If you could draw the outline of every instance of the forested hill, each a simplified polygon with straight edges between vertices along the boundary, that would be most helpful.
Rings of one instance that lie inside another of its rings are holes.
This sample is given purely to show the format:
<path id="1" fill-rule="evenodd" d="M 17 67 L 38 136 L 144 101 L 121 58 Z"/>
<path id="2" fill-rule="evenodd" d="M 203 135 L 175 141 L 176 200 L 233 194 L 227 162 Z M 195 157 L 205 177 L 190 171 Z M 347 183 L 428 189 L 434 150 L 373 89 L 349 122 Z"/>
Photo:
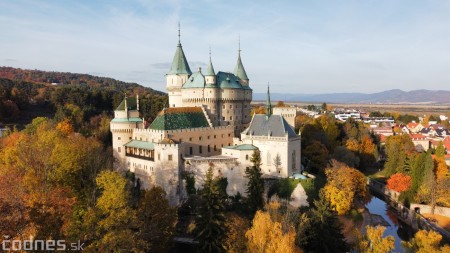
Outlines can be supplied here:
<path id="1" fill-rule="evenodd" d="M 26 70 L 8 67 L 0 67 L 0 123 L 23 125 L 28 124 L 34 118 L 39 116 L 54 117 L 58 120 L 69 118 L 75 126 L 81 126 L 95 116 L 101 115 L 112 116 L 113 111 L 123 99 L 125 93 L 129 96 L 140 96 L 140 102 L 141 116 L 150 121 L 154 118 L 157 112 L 168 105 L 167 94 L 135 83 L 128 83 L 110 78 L 81 74 L 43 71 L 37 70 Z"/>

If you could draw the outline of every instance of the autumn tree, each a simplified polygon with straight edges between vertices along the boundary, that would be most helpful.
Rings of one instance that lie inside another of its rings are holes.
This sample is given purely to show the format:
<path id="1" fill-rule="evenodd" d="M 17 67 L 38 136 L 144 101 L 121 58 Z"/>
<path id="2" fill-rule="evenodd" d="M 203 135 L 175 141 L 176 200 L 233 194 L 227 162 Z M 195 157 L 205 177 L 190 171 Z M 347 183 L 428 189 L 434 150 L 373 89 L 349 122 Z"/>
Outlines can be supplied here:
<path id="1" fill-rule="evenodd" d="M 276 107 L 285 107 L 285 103 L 282 101 L 278 101 L 276 105 Z"/>
<path id="2" fill-rule="evenodd" d="M 142 197 L 139 202 L 137 213 L 137 217 L 139 222 L 139 236 L 145 243 L 145 250 L 148 252 L 168 252 L 173 235 L 175 231 L 175 226 L 177 219 L 177 212 L 176 208 L 170 206 L 168 200 L 167 200 L 165 191 L 159 187 L 152 187 L 151 189 L 145 190 L 141 193 Z"/>
<path id="3" fill-rule="evenodd" d="M 360 160 L 358 156 L 353 152 L 347 149 L 347 148 L 343 146 L 340 146 L 336 147 L 332 155 L 332 158 L 338 161 L 346 164 L 350 167 L 354 167 L 355 168 L 359 167 Z"/>
<path id="4" fill-rule="evenodd" d="M 225 246 L 228 253 L 236 253 L 247 252 L 247 240 L 245 236 L 246 231 L 250 228 L 250 222 L 249 220 L 234 213 L 227 213 L 226 226 L 228 230 L 227 237 L 225 242 Z"/>
<path id="5" fill-rule="evenodd" d="M 360 149 L 360 145 L 357 139 L 351 138 L 347 140 L 345 144 L 345 147 L 349 150 L 355 153 L 356 154 L 358 154 Z"/>
<path id="6" fill-rule="evenodd" d="M 377 148 L 372 139 L 369 135 L 365 135 L 361 137 L 360 151 L 359 149 L 360 154 L 361 164 L 364 169 L 371 166 L 375 163 L 376 159 Z"/>
<path id="7" fill-rule="evenodd" d="M 358 239 L 357 248 L 358 252 L 363 253 L 380 253 L 391 252 L 395 247 L 394 243 L 396 239 L 392 236 L 382 237 L 387 227 L 379 226 L 374 227 L 370 226 L 366 226 L 366 233 L 363 237 Z"/>
<path id="8" fill-rule="evenodd" d="M 253 164 L 253 166 L 245 169 L 245 175 L 248 179 L 247 187 L 246 191 L 248 198 L 247 197 L 248 206 L 250 213 L 253 214 L 258 210 L 263 208 L 264 204 L 263 194 L 264 192 L 264 182 L 262 179 L 262 174 L 260 170 L 261 162 L 261 156 L 259 150 L 255 150 L 250 160 Z"/>
<path id="9" fill-rule="evenodd" d="M 60 122 L 56 125 L 56 129 L 60 131 L 63 134 L 67 136 L 68 135 L 72 133 L 73 133 L 73 129 L 71 124 L 69 120 L 68 119 L 64 119 L 64 120 Z"/>
<path id="10" fill-rule="evenodd" d="M 450 188 L 450 179 L 445 176 L 443 176 L 441 171 L 443 168 L 447 168 L 444 160 L 444 164 L 437 162 L 434 163 L 434 167 L 428 166 L 425 167 L 423 173 L 423 179 L 418 189 L 417 195 L 417 199 L 422 202 L 428 203 L 431 207 L 431 213 L 434 214 L 435 208 L 438 204 L 446 206 L 450 203 L 450 195 L 447 193 Z M 436 159 L 441 159 L 440 157 Z"/>
<path id="11" fill-rule="evenodd" d="M 198 247 L 198 252 L 226 252 L 225 243 L 227 232 L 225 224 L 225 219 L 224 210 L 225 212 L 224 200 L 220 192 L 219 187 L 213 179 L 212 167 L 210 167 L 207 172 L 205 181 L 202 188 L 199 192 L 200 198 L 200 203 L 198 209 L 198 214 L 196 220 L 196 240 L 199 242 Z"/>
<path id="12" fill-rule="evenodd" d="M 436 158 L 434 160 L 435 172 L 436 180 L 442 180 L 446 178 L 448 167 L 445 161 L 444 157 L 442 157 L 436 156 Z"/>
<path id="13" fill-rule="evenodd" d="M 252 227 L 244 234 L 248 240 L 248 252 L 253 253 L 258 253 L 265 252 L 269 253 L 276 252 L 290 253 L 299 252 L 299 251 L 295 246 L 295 230 L 291 230 L 286 233 L 283 233 L 281 223 L 272 221 L 269 213 L 258 210 L 252 222 Z"/>
<path id="14" fill-rule="evenodd" d="M 89 250 L 94 250 L 102 252 L 123 252 L 142 251 L 145 247 L 145 242 L 139 237 L 135 231 L 139 229 L 137 215 L 136 211 L 130 207 L 130 193 L 128 189 L 128 183 L 126 179 L 116 172 L 110 171 L 104 171 L 99 174 L 96 180 L 97 185 L 102 192 L 96 203 L 95 209 L 89 209 L 87 216 L 91 218 L 86 220 L 86 222 L 97 223 L 94 226 L 90 225 L 95 228 L 95 235 L 96 239 L 86 248 Z"/>
<path id="15" fill-rule="evenodd" d="M 328 161 L 328 156 L 329 154 L 327 148 L 321 143 L 317 141 L 313 141 L 302 153 L 307 160 L 308 162 L 307 163 L 308 167 L 311 171 L 316 173 L 324 169 Z"/>
<path id="16" fill-rule="evenodd" d="M 401 193 L 407 190 L 411 187 L 412 182 L 411 181 L 411 176 L 401 173 L 395 173 L 397 174 L 393 174 L 387 181 L 387 188 Z"/>
<path id="17" fill-rule="evenodd" d="M 445 253 L 446 252 L 450 252 L 450 245 L 445 245 L 441 246 L 442 235 L 432 230 L 428 231 L 424 230 L 420 230 L 415 234 L 414 238 L 407 242 L 402 242 L 402 244 L 407 250 L 409 252 L 425 253 L 434 252 L 438 253 L 439 252 Z"/>
<path id="18" fill-rule="evenodd" d="M 323 189 L 322 189 L 325 199 L 328 200 L 339 215 L 346 214 L 353 206 L 355 198 L 365 199 L 367 197 L 366 180 L 364 175 L 357 170 L 334 160 L 332 162 L 332 166 L 326 169 L 325 173 L 327 177 L 327 183 Z"/>

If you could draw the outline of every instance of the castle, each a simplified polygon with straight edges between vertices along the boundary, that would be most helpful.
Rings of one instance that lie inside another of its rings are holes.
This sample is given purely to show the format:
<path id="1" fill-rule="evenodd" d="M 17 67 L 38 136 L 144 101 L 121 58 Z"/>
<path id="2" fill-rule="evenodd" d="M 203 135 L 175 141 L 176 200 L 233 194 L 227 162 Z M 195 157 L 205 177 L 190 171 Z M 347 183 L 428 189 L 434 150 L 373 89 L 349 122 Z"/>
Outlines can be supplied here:
<path id="1" fill-rule="evenodd" d="M 176 205 L 186 197 L 183 181 L 184 174 L 194 175 L 196 188 L 201 187 L 207 168 L 213 167 L 215 175 L 226 177 L 228 181 L 227 191 L 228 195 L 245 194 L 246 184 L 245 169 L 252 166 L 250 159 L 254 151 L 258 149 L 261 153 L 262 164 L 261 171 L 265 177 L 287 177 L 296 172 L 300 172 L 301 140 L 282 115 L 273 115 L 269 91 L 267 89 L 266 113 L 251 115 L 252 90 L 249 85 L 249 81 L 241 59 L 241 50 L 238 51 L 238 58 L 234 73 L 220 72 L 215 73 L 210 54 L 209 61 L 205 74 L 199 67 L 198 72 L 192 73 L 182 47 L 179 36 L 178 43 L 173 61 L 166 77 L 166 81 L 169 98 L 169 108 L 163 109 L 146 129 L 139 114 L 139 97 L 125 98 L 115 111 L 110 126 L 113 138 L 113 154 L 116 161 L 115 165 L 117 169 L 128 170 L 135 173 L 142 183 L 143 187 L 160 186 L 164 188 L 171 203 Z"/>

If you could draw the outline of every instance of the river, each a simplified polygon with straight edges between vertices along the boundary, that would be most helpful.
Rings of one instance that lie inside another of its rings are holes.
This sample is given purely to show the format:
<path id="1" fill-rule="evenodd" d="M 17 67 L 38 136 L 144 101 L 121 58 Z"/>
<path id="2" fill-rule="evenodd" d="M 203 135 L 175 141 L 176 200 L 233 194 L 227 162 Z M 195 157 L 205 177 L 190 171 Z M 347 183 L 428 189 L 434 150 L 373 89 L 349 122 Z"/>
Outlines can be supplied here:
<path id="1" fill-rule="evenodd" d="M 395 237 L 395 247 L 394 252 L 404 252 L 405 250 L 401 244 L 401 240 L 406 241 L 410 240 L 413 234 L 413 231 L 411 227 L 401 221 L 397 219 L 397 214 L 395 210 L 390 207 L 390 206 L 377 196 L 373 195 L 372 199 L 365 205 L 370 213 L 382 216 L 384 219 L 391 226 L 387 226 L 385 231 L 384 236 L 388 236 L 389 235 Z"/>

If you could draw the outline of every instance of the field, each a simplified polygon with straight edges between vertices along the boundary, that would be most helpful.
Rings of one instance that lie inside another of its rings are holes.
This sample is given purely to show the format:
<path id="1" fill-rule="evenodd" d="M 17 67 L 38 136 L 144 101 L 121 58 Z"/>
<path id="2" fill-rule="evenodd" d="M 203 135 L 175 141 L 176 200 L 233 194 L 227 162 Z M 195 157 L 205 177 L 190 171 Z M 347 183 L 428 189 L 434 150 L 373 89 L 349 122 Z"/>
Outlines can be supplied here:
<path id="1" fill-rule="evenodd" d="M 333 108 L 347 108 L 358 109 L 362 111 L 370 112 L 374 111 L 387 112 L 403 114 L 411 114 L 421 116 L 425 114 L 445 115 L 450 113 L 450 104 L 426 104 L 422 103 L 412 104 L 359 104 L 327 103 L 329 105 Z M 290 102 L 285 102 L 287 105 L 303 107 L 313 104 L 317 105 L 321 105 L 321 103 Z M 255 105 L 263 105 L 265 101 L 253 101 L 252 104 Z M 271 102 L 276 106 L 276 101 Z"/>

